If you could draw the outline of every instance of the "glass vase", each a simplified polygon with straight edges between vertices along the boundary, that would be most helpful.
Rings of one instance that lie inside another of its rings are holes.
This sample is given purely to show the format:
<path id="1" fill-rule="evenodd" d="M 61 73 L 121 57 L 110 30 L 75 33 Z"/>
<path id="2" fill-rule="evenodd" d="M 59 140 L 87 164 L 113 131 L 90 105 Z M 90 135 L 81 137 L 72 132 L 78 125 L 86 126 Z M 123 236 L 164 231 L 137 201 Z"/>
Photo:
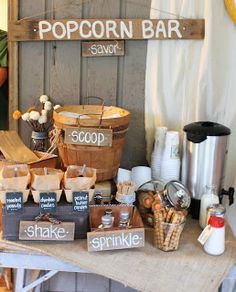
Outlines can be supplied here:
<path id="1" fill-rule="evenodd" d="M 46 152 L 48 150 L 49 146 L 49 141 L 48 132 L 38 132 L 32 131 L 31 138 L 31 143 L 30 147 L 33 151 L 37 151 Z"/>

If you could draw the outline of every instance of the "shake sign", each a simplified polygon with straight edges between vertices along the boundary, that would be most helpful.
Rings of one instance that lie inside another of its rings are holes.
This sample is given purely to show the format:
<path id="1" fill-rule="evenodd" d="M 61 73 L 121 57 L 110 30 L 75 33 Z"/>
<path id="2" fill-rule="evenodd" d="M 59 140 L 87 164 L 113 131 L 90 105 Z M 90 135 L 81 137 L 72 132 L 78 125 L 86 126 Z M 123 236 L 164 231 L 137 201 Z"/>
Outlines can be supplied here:
<path id="1" fill-rule="evenodd" d="M 21 221 L 20 224 L 19 239 L 22 240 L 36 240 L 57 241 L 70 241 L 74 240 L 74 235 L 75 223 L 73 222 L 65 222 L 58 224 L 53 224 L 49 222 L 45 222 L 25 221 Z"/>

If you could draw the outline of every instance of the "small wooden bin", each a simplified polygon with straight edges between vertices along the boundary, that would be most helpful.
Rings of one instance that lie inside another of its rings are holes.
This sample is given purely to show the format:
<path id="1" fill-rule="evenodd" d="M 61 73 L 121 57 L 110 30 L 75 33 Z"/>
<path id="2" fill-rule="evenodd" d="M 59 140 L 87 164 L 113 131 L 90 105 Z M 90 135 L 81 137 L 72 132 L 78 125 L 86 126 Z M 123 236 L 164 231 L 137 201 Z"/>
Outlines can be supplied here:
<path id="1" fill-rule="evenodd" d="M 98 251 L 111 250 L 132 248 L 143 247 L 145 243 L 145 239 L 144 226 L 140 215 L 136 207 L 129 205 L 103 205 L 101 206 L 90 206 L 90 212 L 89 216 L 90 226 L 91 232 L 87 232 L 87 241 L 88 251 Z M 97 228 L 101 223 L 101 217 L 103 216 L 106 209 L 111 209 L 114 217 L 114 228 L 104 229 L 101 230 Z M 131 219 L 129 228 L 123 229 L 117 227 L 119 223 L 119 215 L 121 210 L 128 210 L 130 214 Z"/>
<path id="2" fill-rule="evenodd" d="M 58 156 L 53 154 L 38 151 L 34 151 L 34 152 L 39 159 L 39 160 L 32 162 L 27 163 L 27 164 L 29 167 L 30 168 L 41 168 L 45 167 L 52 168 L 56 168 L 58 160 Z M 7 165 L 11 165 L 16 164 L 16 162 L 14 161 L 6 160 L 1 154 L 0 156 L 0 169 L 5 166 Z M 18 162 L 18 163 L 22 163 L 23 162 Z"/>
<path id="3" fill-rule="evenodd" d="M 28 203 L 24 204 L 23 212 L 18 214 L 11 213 L 7 213 L 5 207 L 2 208 L 2 215 L 3 239 L 13 241 L 19 240 L 19 231 L 20 221 L 34 221 L 35 217 L 39 215 L 39 205 L 31 202 L 26 202 Z M 62 202 L 57 205 L 57 211 L 52 215 L 57 219 L 63 222 L 75 222 L 75 239 L 81 239 L 86 238 L 87 231 L 89 230 L 88 212 L 83 212 L 79 213 L 72 210 L 72 205 L 65 202 Z"/>

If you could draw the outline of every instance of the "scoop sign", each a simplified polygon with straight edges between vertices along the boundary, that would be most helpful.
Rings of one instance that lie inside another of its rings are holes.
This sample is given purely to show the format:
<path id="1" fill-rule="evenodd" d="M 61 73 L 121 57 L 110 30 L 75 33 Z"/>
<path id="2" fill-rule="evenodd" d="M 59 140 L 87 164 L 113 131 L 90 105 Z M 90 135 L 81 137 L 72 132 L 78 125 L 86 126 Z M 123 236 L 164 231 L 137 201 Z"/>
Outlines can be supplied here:
<path id="1" fill-rule="evenodd" d="M 93 146 L 107 146 L 111 147 L 112 145 L 112 130 L 110 129 L 87 128 L 67 128 L 65 131 L 65 143 L 68 144 L 86 145 Z"/>

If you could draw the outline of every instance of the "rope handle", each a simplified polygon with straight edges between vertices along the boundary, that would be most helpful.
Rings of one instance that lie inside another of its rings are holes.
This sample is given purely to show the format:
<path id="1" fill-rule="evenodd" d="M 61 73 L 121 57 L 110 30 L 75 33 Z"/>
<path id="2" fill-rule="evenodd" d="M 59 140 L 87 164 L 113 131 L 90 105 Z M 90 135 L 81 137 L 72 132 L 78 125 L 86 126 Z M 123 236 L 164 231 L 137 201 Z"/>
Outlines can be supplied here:
<path id="1" fill-rule="evenodd" d="M 52 216 L 50 213 L 45 213 L 47 214 L 39 214 L 39 215 L 35 217 L 35 221 L 37 222 L 44 221 L 49 222 L 56 225 L 61 224 L 61 221 Z"/>

